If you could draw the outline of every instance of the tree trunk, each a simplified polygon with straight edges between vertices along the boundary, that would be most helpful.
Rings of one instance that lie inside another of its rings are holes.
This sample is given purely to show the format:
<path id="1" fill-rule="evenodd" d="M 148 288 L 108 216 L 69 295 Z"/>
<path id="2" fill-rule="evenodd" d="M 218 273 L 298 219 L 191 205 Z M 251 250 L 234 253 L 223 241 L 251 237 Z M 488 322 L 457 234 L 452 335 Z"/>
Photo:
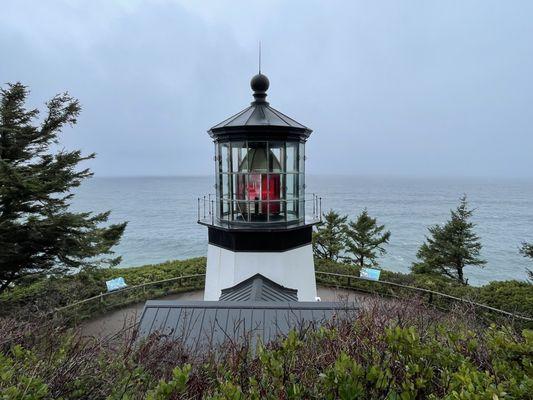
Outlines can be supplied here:
<path id="1" fill-rule="evenodd" d="M 463 268 L 462 265 L 458 265 L 457 268 L 458 279 L 460 283 L 464 285 L 465 284 L 463 272 Z"/>

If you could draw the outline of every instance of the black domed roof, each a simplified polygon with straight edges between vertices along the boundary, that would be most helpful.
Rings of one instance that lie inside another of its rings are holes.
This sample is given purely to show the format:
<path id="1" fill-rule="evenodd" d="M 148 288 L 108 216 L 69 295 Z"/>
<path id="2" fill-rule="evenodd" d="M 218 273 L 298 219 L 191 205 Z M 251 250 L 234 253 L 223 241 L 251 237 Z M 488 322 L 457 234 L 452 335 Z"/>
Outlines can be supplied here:
<path id="1" fill-rule="evenodd" d="M 237 131 L 241 132 L 249 128 L 255 132 L 260 133 L 261 127 L 271 127 L 281 133 L 282 130 L 289 131 L 308 137 L 312 130 L 301 124 L 270 106 L 266 99 L 266 91 L 268 90 L 270 83 L 266 75 L 259 73 L 252 78 L 250 84 L 253 91 L 254 100 L 249 107 L 236 114 L 211 128 L 208 132 L 213 138 L 219 134 L 230 134 Z"/>

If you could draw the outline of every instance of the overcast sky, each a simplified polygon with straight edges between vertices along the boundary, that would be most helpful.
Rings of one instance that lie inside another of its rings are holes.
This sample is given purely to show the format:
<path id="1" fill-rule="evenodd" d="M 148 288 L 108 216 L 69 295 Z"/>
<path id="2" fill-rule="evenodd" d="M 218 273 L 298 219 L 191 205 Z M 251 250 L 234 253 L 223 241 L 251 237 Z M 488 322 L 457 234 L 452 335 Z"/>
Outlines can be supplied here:
<path id="1" fill-rule="evenodd" d="M 63 133 L 64 146 L 99 153 L 89 165 L 99 176 L 212 174 L 213 147 L 205 130 L 247 106 L 252 99 L 248 81 L 257 72 L 257 42 L 263 41 L 263 71 L 271 81 L 268 99 L 272 106 L 315 130 L 308 143 L 308 172 L 313 173 L 445 176 L 533 177 L 533 1 L 308 1 L 94 1 L 0 1 L 0 83 L 20 81 L 31 88 L 30 106 L 39 106 L 52 95 L 67 90 L 81 101 L 84 109 L 76 127 Z"/>

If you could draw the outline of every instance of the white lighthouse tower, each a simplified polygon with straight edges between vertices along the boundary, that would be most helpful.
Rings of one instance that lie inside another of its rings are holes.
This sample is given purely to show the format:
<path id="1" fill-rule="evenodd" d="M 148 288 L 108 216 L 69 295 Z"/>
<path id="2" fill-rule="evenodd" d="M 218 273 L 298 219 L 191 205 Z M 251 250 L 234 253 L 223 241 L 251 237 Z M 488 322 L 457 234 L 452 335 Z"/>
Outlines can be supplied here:
<path id="1" fill-rule="evenodd" d="M 208 200 L 208 211 L 199 216 L 199 223 L 208 226 L 208 256 L 204 300 L 219 300 L 223 289 L 230 288 L 252 277 L 263 277 L 285 288 L 297 290 L 297 301 L 316 301 L 316 288 L 312 246 L 312 227 L 320 214 L 316 199 L 307 201 L 307 207 L 312 216 L 306 220 L 305 179 L 305 143 L 312 131 L 306 127 L 271 107 L 266 100 L 270 80 L 260 73 L 252 78 L 251 83 L 254 99 L 250 106 L 207 131 L 215 143 L 216 194 Z M 199 215 L 202 207 L 199 203 Z"/>

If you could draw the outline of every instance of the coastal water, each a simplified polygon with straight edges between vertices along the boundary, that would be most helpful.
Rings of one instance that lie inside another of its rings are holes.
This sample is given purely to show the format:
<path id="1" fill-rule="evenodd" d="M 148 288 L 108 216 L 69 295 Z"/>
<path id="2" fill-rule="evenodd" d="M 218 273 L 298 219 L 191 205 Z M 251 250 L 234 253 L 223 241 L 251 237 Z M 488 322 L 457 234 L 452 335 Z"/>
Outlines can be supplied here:
<path id="1" fill-rule="evenodd" d="M 445 221 L 463 193 L 467 194 L 472 207 L 476 208 L 473 220 L 477 225 L 476 230 L 483 243 L 482 256 L 488 261 L 484 269 L 468 268 L 466 274 L 471 284 L 483 284 L 493 280 L 526 279 L 526 267 L 533 269 L 533 263 L 517 253 L 520 243 L 525 240 L 533 241 L 533 181 L 463 179 L 430 179 L 341 176 L 307 176 L 307 193 L 316 193 L 322 196 L 323 210 L 332 209 L 354 218 L 364 207 L 392 232 L 386 255 L 379 260 L 383 268 L 407 273 L 419 246 L 424 240 L 428 226 Z M 116 252 L 123 257 L 122 266 L 134 266 L 206 255 L 207 241 L 207 229 L 196 223 L 198 196 L 213 192 L 213 177 L 140 177 L 136 178 L 94 178 L 84 183 L 77 191 L 73 205 L 75 209 L 97 211 L 112 210 L 111 222 L 129 221 L 125 234 Z"/>

